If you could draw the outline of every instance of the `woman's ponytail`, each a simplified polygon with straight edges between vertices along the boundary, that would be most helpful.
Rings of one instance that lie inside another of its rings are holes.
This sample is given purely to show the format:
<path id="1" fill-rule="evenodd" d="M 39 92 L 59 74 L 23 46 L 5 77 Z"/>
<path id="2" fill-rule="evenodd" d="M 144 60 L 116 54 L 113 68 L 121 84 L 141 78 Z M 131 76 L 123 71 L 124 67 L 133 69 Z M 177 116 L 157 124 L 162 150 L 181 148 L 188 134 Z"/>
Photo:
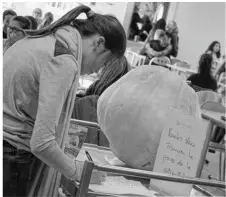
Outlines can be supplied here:
<path id="1" fill-rule="evenodd" d="M 65 25 L 69 25 L 82 13 L 84 13 L 88 16 L 86 17 L 91 17 L 93 13 L 93 12 L 89 7 L 85 6 L 82 5 L 82 6 L 77 7 L 68 12 L 58 20 L 53 23 L 47 27 L 46 27 L 42 29 L 33 31 L 31 30 L 26 31 L 26 33 L 28 36 L 35 37 L 45 36 L 52 33 L 53 32 L 58 28 Z"/>

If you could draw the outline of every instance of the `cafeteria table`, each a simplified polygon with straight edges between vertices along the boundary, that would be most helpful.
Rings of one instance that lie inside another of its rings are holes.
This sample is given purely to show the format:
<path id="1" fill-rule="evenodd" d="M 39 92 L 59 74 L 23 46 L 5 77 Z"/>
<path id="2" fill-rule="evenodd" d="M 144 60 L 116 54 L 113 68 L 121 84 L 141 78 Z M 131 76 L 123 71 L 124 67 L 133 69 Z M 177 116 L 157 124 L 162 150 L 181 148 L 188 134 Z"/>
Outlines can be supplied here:
<path id="1" fill-rule="evenodd" d="M 136 53 L 143 47 L 144 43 L 145 42 L 137 42 L 129 40 L 127 40 L 127 49 L 131 51 Z"/>

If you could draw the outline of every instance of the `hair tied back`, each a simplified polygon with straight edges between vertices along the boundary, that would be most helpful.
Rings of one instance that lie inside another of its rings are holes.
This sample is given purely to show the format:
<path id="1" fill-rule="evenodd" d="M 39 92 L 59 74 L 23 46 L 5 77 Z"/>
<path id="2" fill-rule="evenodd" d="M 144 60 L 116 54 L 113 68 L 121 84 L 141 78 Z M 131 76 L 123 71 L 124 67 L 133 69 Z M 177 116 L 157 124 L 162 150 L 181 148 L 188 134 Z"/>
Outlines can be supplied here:
<path id="1" fill-rule="evenodd" d="M 90 10 L 90 11 L 86 13 L 88 19 L 89 18 L 91 17 L 96 13 L 92 10 Z"/>

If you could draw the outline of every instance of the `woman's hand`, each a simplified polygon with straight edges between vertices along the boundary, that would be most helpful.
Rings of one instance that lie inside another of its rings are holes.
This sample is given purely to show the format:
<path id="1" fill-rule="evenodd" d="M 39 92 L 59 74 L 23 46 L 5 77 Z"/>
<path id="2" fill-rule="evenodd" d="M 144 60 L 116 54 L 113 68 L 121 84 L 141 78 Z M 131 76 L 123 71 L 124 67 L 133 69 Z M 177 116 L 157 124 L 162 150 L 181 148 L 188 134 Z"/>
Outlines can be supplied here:
<path id="1" fill-rule="evenodd" d="M 149 35 L 147 31 L 143 31 L 144 34 L 148 36 Z"/>
<path id="2" fill-rule="evenodd" d="M 93 170 L 90 182 L 90 184 L 100 184 L 106 180 L 107 173 L 106 172 L 96 171 L 98 170 Z M 76 170 L 77 168 L 76 175 L 76 181 L 80 181 L 81 179 L 82 172 L 83 170 L 84 162 L 78 161 L 76 161 Z"/>
<path id="3" fill-rule="evenodd" d="M 106 180 L 107 173 L 106 172 L 96 171 L 98 170 L 93 170 L 90 182 L 90 184 L 100 184 Z M 77 177 L 76 181 L 80 181 L 81 180 L 81 176 L 84 164 L 83 162 L 77 161 L 76 160 L 77 173 Z M 67 191 L 63 191 L 63 188 L 61 187 L 59 187 L 58 191 L 59 197 L 67 197 L 71 196 Z M 78 170 L 78 168 L 79 164 L 80 166 Z"/>
<path id="4" fill-rule="evenodd" d="M 64 193 L 62 188 L 60 187 L 58 190 L 59 197 L 67 197 L 65 193 Z"/>

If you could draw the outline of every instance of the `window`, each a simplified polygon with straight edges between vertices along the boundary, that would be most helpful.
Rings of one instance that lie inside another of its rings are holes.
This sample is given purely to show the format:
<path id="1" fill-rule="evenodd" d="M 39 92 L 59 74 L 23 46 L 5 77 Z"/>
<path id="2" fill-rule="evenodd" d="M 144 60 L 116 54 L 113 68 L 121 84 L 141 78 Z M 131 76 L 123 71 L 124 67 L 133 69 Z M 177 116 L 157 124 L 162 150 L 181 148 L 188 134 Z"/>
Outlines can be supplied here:
<path id="1" fill-rule="evenodd" d="M 162 4 L 161 3 L 157 9 L 157 16 L 156 21 L 157 21 L 163 17 L 164 11 L 164 5 Z"/>
<path id="2" fill-rule="evenodd" d="M 63 5 L 63 10 L 66 9 L 67 5 L 65 2 Z"/>
<path id="3" fill-rule="evenodd" d="M 60 8 L 62 4 L 62 2 L 58 2 L 57 8 Z"/>

